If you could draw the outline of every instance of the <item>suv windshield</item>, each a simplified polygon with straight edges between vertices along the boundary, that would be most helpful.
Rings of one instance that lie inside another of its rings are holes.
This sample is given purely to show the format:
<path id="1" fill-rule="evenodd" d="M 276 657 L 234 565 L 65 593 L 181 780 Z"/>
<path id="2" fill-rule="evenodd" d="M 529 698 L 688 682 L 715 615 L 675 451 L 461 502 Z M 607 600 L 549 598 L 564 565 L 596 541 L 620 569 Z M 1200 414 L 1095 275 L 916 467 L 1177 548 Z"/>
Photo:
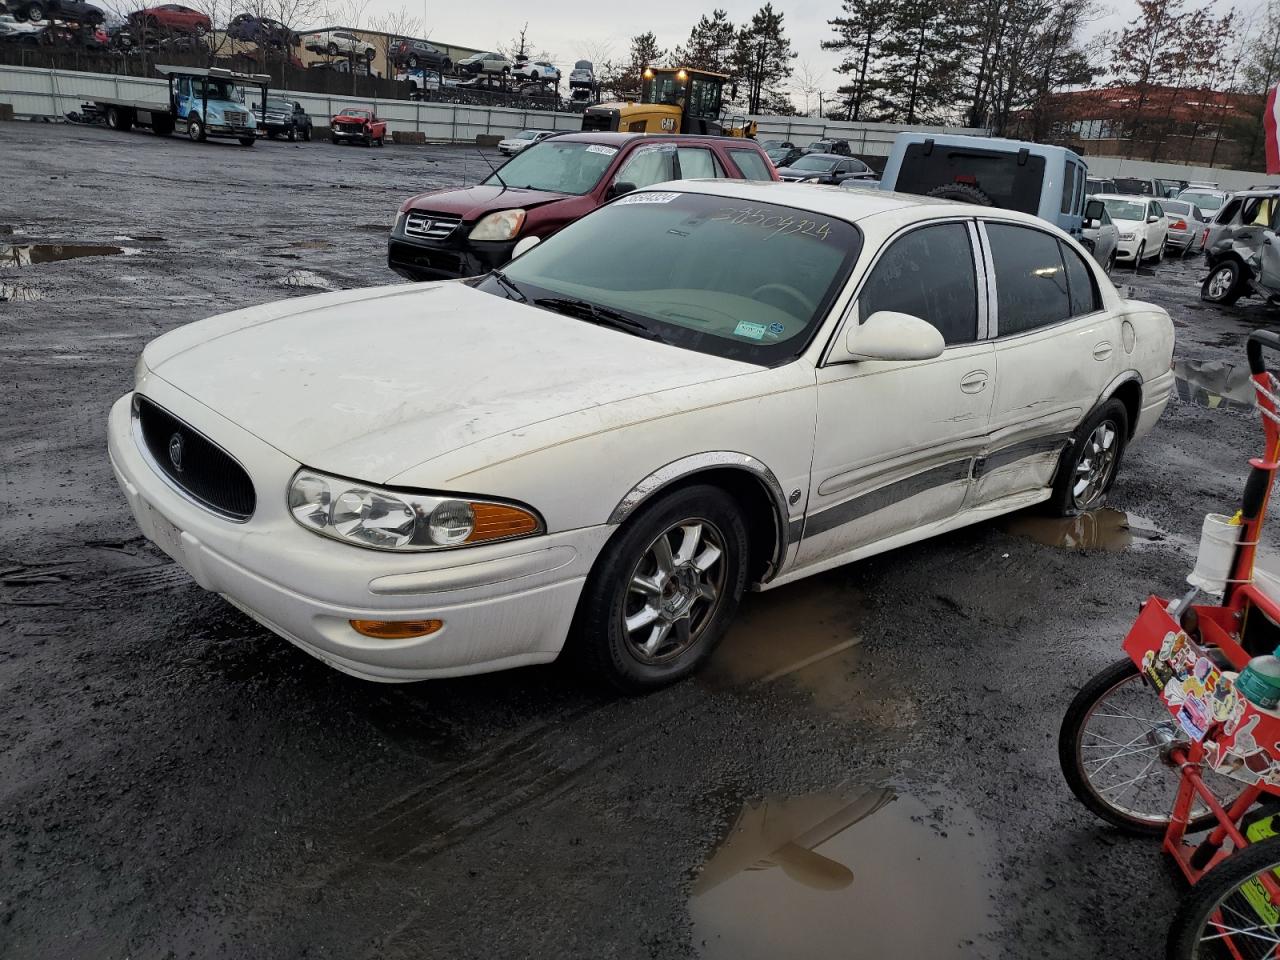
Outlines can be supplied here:
<path id="1" fill-rule="evenodd" d="M 282 100 L 272 99 L 268 99 L 267 104 L 267 109 L 275 112 L 290 113 L 294 110 L 291 102 Z"/>
<path id="2" fill-rule="evenodd" d="M 839 162 L 839 158 L 828 156 L 811 154 L 800 158 L 791 165 L 791 169 L 801 170 L 824 171 L 830 170 L 835 164 Z"/>
<path id="3" fill-rule="evenodd" d="M 594 188 L 610 165 L 618 151 L 617 147 L 581 142 L 565 142 L 555 138 L 536 143 L 524 149 L 485 180 L 485 184 L 532 189 L 576 195 L 585 194 Z"/>
<path id="4" fill-rule="evenodd" d="M 504 274 L 532 304 L 610 326 L 618 326 L 692 350 L 763 365 L 775 365 L 792 359 L 806 347 L 847 277 L 861 247 L 861 236 L 853 225 L 824 215 L 779 205 L 690 193 L 639 192 L 627 195 L 567 227 L 505 268 Z M 478 288 L 505 296 L 499 280 L 491 274 Z"/>
<path id="5" fill-rule="evenodd" d="M 1109 198 L 1102 201 L 1113 220 L 1143 221 L 1146 216 L 1146 204 L 1141 201 L 1131 201 Z"/>

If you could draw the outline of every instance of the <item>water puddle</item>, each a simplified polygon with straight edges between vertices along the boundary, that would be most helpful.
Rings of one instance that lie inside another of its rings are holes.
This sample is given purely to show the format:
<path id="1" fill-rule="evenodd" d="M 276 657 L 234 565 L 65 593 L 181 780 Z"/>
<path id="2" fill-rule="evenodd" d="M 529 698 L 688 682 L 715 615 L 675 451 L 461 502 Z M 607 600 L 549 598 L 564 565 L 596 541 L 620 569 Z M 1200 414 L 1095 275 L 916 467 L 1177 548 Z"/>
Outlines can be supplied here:
<path id="1" fill-rule="evenodd" d="M 1005 532 L 1030 539 L 1044 545 L 1075 550 L 1101 550 L 1117 552 L 1136 546 L 1166 541 L 1169 537 L 1152 522 L 1137 515 L 1110 508 L 1101 508 L 1078 516 L 1062 518 L 1026 513 L 1015 513 L 1001 519 L 998 524 Z"/>
<path id="2" fill-rule="evenodd" d="M 1220 361 L 1204 361 L 1176 360 L 1173 367 L 1175 376 L 1175 391 L 1179 400 L 1211 409 L 1251 410 L 1255 405 L 1255 392 L 1246 366 Z"/>
<path id="3" fill-rule="evenodd" d="M 957 806 L 944 812 L 887 788 L 850 788 L 836 792 L 765 800 L 745 806 L 729 833 L 695 880 L 690 905 L 695 944 L 707 960 L 871 958 L 957 957 L 974 955 L 974 944 L 993 935 L 993 896 L 987 850 L 980 824 L 971 812 Z"/>
<path id="4" fill-rule="evenodd" d="M 37 289 L 23 284 L 14 284 L 0 283 L 0 302 L 32 302 L 42 300 L 44 295 Z"/>
<path id="5" fill-rule="evenodd" d="M 26 266 L 89 257 L 117 256 L 126 253 L 126 248 L 108 245 L 38 244 L 25 244 L 21 245 L 0 245 L 0 266 Z"/>

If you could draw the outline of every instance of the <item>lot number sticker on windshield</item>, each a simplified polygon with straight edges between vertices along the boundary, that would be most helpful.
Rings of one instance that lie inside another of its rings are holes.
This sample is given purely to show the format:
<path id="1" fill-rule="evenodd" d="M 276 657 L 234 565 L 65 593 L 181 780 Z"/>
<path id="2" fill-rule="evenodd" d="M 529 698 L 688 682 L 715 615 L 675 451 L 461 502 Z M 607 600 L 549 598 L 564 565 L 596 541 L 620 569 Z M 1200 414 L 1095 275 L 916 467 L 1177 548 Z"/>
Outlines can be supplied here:
<path id="1" fill-rule="evenodd" d="M 740 321 L 734 329 L 734 335 L 745 337 L 756 340 L 761 340 L 764 336 L 768 328 L 763 324 L 754 323 L 745 321 Z"/>
<path id="2" fill-rule="evenodd" d="M 668 203 L 679 197 L 680 193 L 658 192 L 649 192 L 647 193 L 635 193 L 629 194 L 616 201 L 616 205 L 633 204 L 663 204 Z"/>
<path id="3" fill-rule="evenodd" d="M 599 154 L 607 156 L 613 156 L 618 152 L 618 148 L 598 144 L 594 144 L 587 147 L 585 152 L 590 153 Z"/>

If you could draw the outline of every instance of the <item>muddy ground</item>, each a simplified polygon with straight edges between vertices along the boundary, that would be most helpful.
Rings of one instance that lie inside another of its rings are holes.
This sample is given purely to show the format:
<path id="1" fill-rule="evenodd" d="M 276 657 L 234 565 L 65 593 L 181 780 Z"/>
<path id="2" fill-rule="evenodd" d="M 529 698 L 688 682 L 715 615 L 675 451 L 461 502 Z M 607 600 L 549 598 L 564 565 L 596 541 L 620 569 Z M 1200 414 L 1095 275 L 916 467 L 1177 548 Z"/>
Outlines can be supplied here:
<path id="1" fill-rule="evenodd" d="M 421 188 L 476 180 L 484 161 L 467 149 L 261 143 L 254 150 L 94 129 L 0 123 L 0 246 L 45 243 L 116 246 L 123 252 L 61 261 L 0 251 L 0 951 L 3 958 L 814 957 L 1158 958 L 1180 888 L 1154 842 L 1110 831 L 1075 803 L 1060 778 L 1054 746 L 1059 720 L 1077 685 L 1112 659 L 1141 597 L 1179 588 L 1205 511 L 1232 509 L 1259 432 L 1251 413 L 1189 384 L 1151 436 L 1128 455 L 1107 512 L 1065 530 L 1029 517 L 976 526 L 746 600 L 743 615 L 704 676 L 641 700 L 603 698 L 557 666 L 406 686 L 368 685 L 326 668 L 203 591 L 136 532 L 105 460 L 104 420 L 146 340 L 210 313 L 322 289 L 389 282 L 384 238 L 399 200 Z M 1121 277 L 1176 317 L 1180 361 L 1242 364 L 1245 333 L 1275 318 L 1254 300 L 1225 311 L 1198 302 L 1199 262 L 1167 263 Z"/>

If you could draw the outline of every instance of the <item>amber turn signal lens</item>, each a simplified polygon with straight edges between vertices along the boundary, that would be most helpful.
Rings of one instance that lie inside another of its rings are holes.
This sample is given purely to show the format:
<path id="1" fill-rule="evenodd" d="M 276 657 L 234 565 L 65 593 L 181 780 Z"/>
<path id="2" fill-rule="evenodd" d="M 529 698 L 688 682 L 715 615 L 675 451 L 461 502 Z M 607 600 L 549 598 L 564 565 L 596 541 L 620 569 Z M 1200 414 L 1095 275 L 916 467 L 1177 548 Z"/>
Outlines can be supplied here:
<path id="1" fill-rule="evenodd" d="M 349 620 L 351 627 L 358 633 L 375 639 L 394 640 L 408 639 L 432 634 L 440 630 L 444 625 L 442 620 L 434 619 L 425 620 L 391 621 L 369 620 Z"/>
<path id="2" fill-rule="evenodd" d="M 474 526 L 471 534 L 464 541 L 470 543 L 509 538 L 536 533 L 540 525 L 538 518 L 527 511 L 499 503 L 470 503 L 474 516 Z"/>

